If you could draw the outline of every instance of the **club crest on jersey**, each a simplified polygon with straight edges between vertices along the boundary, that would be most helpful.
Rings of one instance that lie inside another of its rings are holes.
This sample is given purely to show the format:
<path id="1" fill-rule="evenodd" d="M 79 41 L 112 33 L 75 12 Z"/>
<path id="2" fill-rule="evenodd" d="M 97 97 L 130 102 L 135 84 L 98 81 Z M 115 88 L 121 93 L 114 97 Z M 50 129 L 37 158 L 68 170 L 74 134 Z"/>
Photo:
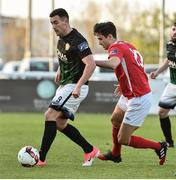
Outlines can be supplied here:
<path id="1" fill-rule="evenodd" d="M 87 42 L 85 41 L 86 42 L 82 42 L 82 43 L 78 45 L 78 48 L 80 51 L 81 52 L 88 48 L 89 47 Z"/>
<path id="2" fill-rule="evenodd" d="M 118 53 L 118 50 L 116 49 L 114 49 L 110 51 L 110 55 L 114 55 Z"/>
<path id="3" fill-rule="evenodd" d="M 65 49 L 67 52 L 70 48 L 70 45 L 71 44 L 67 43 L 65 45 Z"/>

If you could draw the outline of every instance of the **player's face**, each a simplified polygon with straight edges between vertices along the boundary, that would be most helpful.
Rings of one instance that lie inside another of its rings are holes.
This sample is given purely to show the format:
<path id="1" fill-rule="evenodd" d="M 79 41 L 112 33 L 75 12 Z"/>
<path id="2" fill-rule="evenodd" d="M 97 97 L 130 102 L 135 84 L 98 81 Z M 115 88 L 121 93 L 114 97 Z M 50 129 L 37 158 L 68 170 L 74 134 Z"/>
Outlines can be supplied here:
<path id="1" fill-rule="evenodd" d="M 99 46 L 100 44 L 105 50 L 109 50 L 108 49 L 110 45 L 109 38 L 97 33 L 96 35 L 99 42 Z"/>
<path id="2" fill-rule="evenodd" d="M 176 26 L 172 26 L 170 34 L 171 34 L 171 38 L 173 42 L 176 42 Z"/>
<path id="3" fill-rule="evenodd" d="M 56 15 L 56 16 L 50 18 L 50 21 L 52 25 L 54 32 L 55 30 L 56 35 L 61 37 L 65 35 L 66 31 L 66 26 L 67 28 L 66 23 L 67 25 L 66 19 L 60 18 L 60 17 Z"/>

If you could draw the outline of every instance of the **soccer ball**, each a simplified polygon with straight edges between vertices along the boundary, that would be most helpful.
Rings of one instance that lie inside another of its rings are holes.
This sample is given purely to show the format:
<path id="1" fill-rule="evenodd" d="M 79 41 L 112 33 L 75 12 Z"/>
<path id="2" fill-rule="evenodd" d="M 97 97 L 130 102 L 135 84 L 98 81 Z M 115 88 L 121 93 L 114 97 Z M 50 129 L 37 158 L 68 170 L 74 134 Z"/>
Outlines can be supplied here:
<path id="1" fill-rule="evenodd" d="M 37 164 L 39 160 L 39 153 L 37 149 L 31 146 L 26 146 L 22 148 L 21 148 L 19 152 L 18 153 L 18 160 L 21 164 L 22 166 L 27 167 L 31 167 Z"/>

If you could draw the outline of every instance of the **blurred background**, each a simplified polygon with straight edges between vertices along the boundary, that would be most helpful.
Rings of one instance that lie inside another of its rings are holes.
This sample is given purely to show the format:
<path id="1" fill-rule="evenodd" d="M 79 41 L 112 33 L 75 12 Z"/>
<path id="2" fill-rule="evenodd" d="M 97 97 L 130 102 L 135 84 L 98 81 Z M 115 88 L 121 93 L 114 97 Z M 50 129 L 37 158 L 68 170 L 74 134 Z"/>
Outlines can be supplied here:
<path id="1" fill-rule="evenodd" d="M 25 87 L 25 92 L 35 86 L 31 83 L 37 79 L 36 88 L 28 93 L 35 91 L 34 96 L 36 96 L 32 102 L 33 106 L 38 106 L 38 103 L 42 107 L 46 108 L 49 101 L 54 94 L 48 95 L 49 89 L 42 91 L 43 95 L 39 97 L 37 88 L 39 83 L 43 80 L 53 80 L 58 64 L 56 54 L 56 48 L 57 38 L 53 32 L 49 20 L 49 14 L 53 9 L 61 7 L 66 9 L 70 16 L 70 22 L 71 26 L 79 30 L 87 39 L 96 59 L 103 59 L 107 58 L 106 53 L 98 44 L 93 34 L 93 27 L 95 23 L 102 21 L 113 21 L 117 28 L 119 38 L 134 44 L 144 57 L 145 70 L 148 74 L 157 68 L 158 64 L 162 63 L 165 57 L 165 45 L 169 38 L 169 33 L 170 27 L 176 20 L 176 14 L 175 9 L 176 5 L 176 1 L 171 0 L 98 0 L 44 0 L 0 0 L 0 76 L 0 102 L 1 106 L 0 111 L 10 111 L 10 105 L 14 102 L 19 103 L 18 111 L 23 111 L 19 99 L 20 94 L 13 95 L 19 97 L 13 101 L 12 90 L 15 85 L 18 84 L 18 88 L 23 89 L 24 81 L 28 80 L 27 85 L 29 88 Z M 100 92 L 100 89 L 106 89 L 103 80 L 114 83 L 116 80 L 112 71 L 108 71 L 104 69 L 97 68 L 92 78 L 93 83 L 102 83 L 98 93 L 95 92 L 92 99 L 98 98 L 98 102 L 104 101 L 113 104 L 118 100 L 113 100 L 112 89 L 107 89 L 108 95 L 106 91 Z M 167 72 L 164 76 L 158 79 L 158 86 L 164 88 L 169 78 Z M 158 94 L 157 88 L 153 87 L 154 91 L 158 97 L 155 101 L 155 105 L 154 109 L 157 109 L 157 101 L 163 89 L 160 88 L 160 94 Z M 34 108 L 28 109 L 29 107 L 24 109 L 32 112 Z M 157 79 L 155 83 L 151 82 L 152 86 L 156 86 Z M 37 98 L 41 100 L 35 104 Z M 110 98 L 105 101 L 105 96 Z M 15 82 L 13 86 L 12 80 Z M 16 93 L 22 92 L 18 90 Z M 90 110 L 86 108 L 84 111 Z M 41 107 L 36 110 L 41 110 Z M 16 104 L 12 109 L 17 106 Z M 6 105 L 3 109 L 4 104 Z"/>
<path id="2" fill-rule="evenodd" d="M 162 37 L 165 42 L 169 37 L 169 27 L 176 17 L 175 6 L 176 8 L 176 2 L 173 0 L 147 0 L 149 1 L 141 0 L 88 0 L 84 1 L 78 0 L 64 0 L 66 1 L 58 0 L 12 0 L 0 0 L 0 35 L 1 39 L 0 44 L 0 58 L 5 62 L 22 59 L 29 56 L 41 56 L 45 57 L 47 56 L 56 55 L 56 47 L 52 51 L 51 34 L 53 33 L 49 21 L 49 13 L 55 8 L 62 7 L 66 9 L 70 16 L 71 25 L 74 27 L 79 29 L 87 38 L 94 53 L 104 53 L 101 47 L 97 46 L 92 32 L 92 28 L 95 23 L 101 21 L 112 21 L 116 24 L 119 36 L 122 39 L 133 43 L 143 54 L 146 64 L 157 64 L 159 60 L 160 45 Z M 53 38 L 57 41 L 56 37 Z"/>

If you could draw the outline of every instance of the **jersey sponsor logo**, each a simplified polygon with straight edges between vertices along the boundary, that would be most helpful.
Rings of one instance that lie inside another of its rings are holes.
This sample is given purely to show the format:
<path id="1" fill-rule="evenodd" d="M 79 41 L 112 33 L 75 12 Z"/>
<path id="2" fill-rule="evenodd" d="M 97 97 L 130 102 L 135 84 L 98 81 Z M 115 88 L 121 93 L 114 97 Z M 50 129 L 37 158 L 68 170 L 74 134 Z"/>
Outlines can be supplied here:
<path id="1" fill-rule="evenodd" d="M 169 67 L 175 69 L 176 69 L 176 63 L 173 61 L 169 61 Z"/>
<path id="2" fill-rule="evenodd" d="M 118 50 L 116 49 L 114 49 L 110 51 L 110 55 L 114 55 L 118 54 Z"/>
<path id="3" fill-rule="evenodd" d="M 84 50 L 89 48 L 88 44 L 85 40 L 85 42 L 82 42 L 82 43 L 78 45 L 78 50 L 79 48 L 80 52 L 84 51 Z"/>
<path id="4" fill-rule="evenodd" d="M 68 62 L 68 60 L 66 56 L 67 55 L 65 55 L 57 49 L 57 55 L 60 60 L 66 63 Z"/>

